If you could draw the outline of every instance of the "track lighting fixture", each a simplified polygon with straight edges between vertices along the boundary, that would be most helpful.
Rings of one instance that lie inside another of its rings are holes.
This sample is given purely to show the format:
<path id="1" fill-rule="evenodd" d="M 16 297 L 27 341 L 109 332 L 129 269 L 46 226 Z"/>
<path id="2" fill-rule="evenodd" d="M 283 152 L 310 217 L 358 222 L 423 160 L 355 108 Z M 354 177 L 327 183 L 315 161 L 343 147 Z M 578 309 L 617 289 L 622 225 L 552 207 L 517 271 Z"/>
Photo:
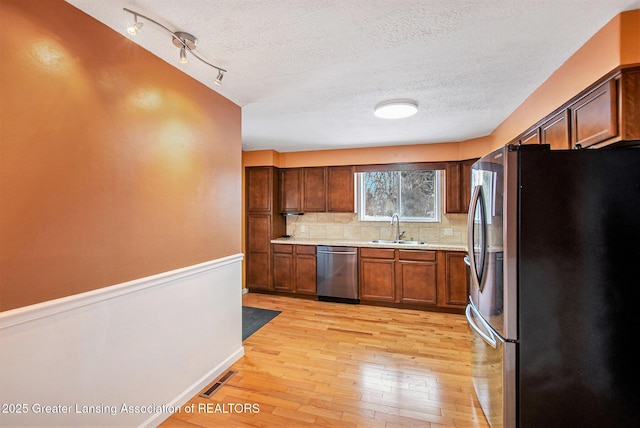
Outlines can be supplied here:
<path id="1" fill-rule="evenodd" d="M 227 70 L 221 68 L 209 62 L 194 52 L 196 48 L 197 41 L 196 37 L 186 32 L 172 31 L 162 24 L 146 16 L 127 8 L 123 8 L 124 11 L 134 15 L 134 22 L 127 28 L 127 32 L 132 35 L 136 35 L 143 25 L 143 23 L 138 21 L 138 17 L 142 18 L 157 25 L 171 35 L 173 44 L 180 49 L 179 62 L 183 64 L 188 63 L 187 52 L 194 56 L 198 60 L 211 67 L 219 71 L 214 83 L 220 86 L 224 74 Z"/>

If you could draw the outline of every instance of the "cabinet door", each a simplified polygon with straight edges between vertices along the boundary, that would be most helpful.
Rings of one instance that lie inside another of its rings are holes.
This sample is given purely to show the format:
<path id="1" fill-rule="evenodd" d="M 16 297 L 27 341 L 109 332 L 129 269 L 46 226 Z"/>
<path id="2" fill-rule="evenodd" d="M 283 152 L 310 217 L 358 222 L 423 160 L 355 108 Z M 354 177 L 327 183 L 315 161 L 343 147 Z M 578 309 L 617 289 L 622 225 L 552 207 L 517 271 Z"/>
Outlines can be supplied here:
<path id="1" fill-rule="evenodd" d="M 327 211 L 332 212 L 354 212 L 354 167 L 350 166 L 342 167 L 328 167 L 327 172 L 328 176 L 327 193 Z"/>
<path id="2" fill-rule="evenodd" d="M 471 197 L 471 171 L 473 163 L 478 159 L 472 159 L 459 162 L 447 162 L 445 166 L 445 180 L 446 190 L 445 213 L 467 213 Z"/>
<path id="3" fill-rule="evenodd" d="M 326 190 L 327 186 L 326 179 L 327 168 L 323 167 L 314 167 L 310 168 L 303 168 L 303 184 L 304 188 L 303 195 L 303 212 L 326 212 L 326 202 L 327 194 Z"/>
<path id="4" fill-rule="evenodd" d="M 398 250 L 397 274 L 396 281 L 400 302 L 433 306 L 437 304 L 437 251 L 409 250 L 401 250 Z"/>
<path id="5" fill-rule="evenodd" d="M 565 149 L 571 149 L 570 128 L 570 114 L 569 110 L 563 110 L 541 125 L 541 140 L 542 144 L 549 144 L 552 150 Z"/>
<path id="6" fill-rule="evenodd" d="M 395 260 L 371 259 L 361 259 L 359 268 L 361 277 L 360 288 L 360 300 L 367 300 L 395 302 Z"/>
<path id="7" fill-rule="evenodd" d="M 578 144 L 584 148 L 616 136 L 618 134 L 617 121 L 617 109 L 616 80 L 610 80 L 597 88 L 571 106 L 572 132 L 572 141 L 574 146 Z"/>
<path id="8" fill-rule="evenodd" d="M 288 168 L 286 169 L 280 169 L 279 173 L 280 185 L 280 212 L 302 212 L 302 170 L 299 168 Z"/>
<path id="9" fill-rule="evenodd" d="M 289 245 L 275 244 L 273 247 L 273 279 L 274 289 L 277 291 L 293 292 L 294 266 L 293 246 Z"/>
<path id="10" fill-rule="evenodd" d="M 444 252 L 444 259 L 445 270 L 443 286 L 439 293 L 439 306 L 450 307 L 464 308 L 467 303 L 469 292 L 469 277 L 466 264 L 464 263 L 465 252 Z"/>
<path id="11" fill-rule="evenodd" d="M 249 214 L 247 217 L 247 235 L 246 274 L 247 282 L 246 286 L 251 289 L 258 289 L 271 290 L 271 246 L 270 241 L 271 215 L 263 215 Z"/>
<path id="12" fill-rule="evenodd" d="M 446 203 L 446 213 L 462 213 L 461 195 L 460 193 L 461 187 L 462 171 L 462 166 L 460 162 L 447 162 L 445 166 Z"/>
<path id="13" fill-rule="evenodd" d="M 295 248 L 295 272 L 294 291 L 297 293 L 302 294 L 317 295 L 316 280 L 316 246 L 298 245 Z"/>
<path id="14" fill-rule="evenodd" d="M 398 280 L 401 303 L 410 303 L 432 305 L 437 305 L 437 289 L 436 262 L 428 262 L 406 261 L 400 260 L 398 263 Z"/>
<path id="15" fill-rule="evenodd" d="M 246 186 L 247 212 L 270 212 L 273 205 L 272 196 L 273 192 L 274 168 L 270 167 L 252 167 L 246 169 Z"/>
<path id="16" fill-rule="evenodd" d="M 536 127 L 536 128 L 532 130 L 526 134 L 521 137 L 519 143 L 522 144 L 539 144 L 540 142 L 540 137 L 539 128 Z"/>
<path id="17" fill-rule="evenodd" d="M 472 167 L 477 159 L 471 159 L 462 162 L 462 168 L 461 193 L 462 213 L 467 213 L 468 211 L 471 199 L 471 181 Z"/>
<path id="18" fill-rule="evenodd" d="M 392 302 L 396 301 L 395 282 L 395 249 L 387 249 L 361 248 L 359 262 L 359 276 L 360 300 L 366 300 Z"/>

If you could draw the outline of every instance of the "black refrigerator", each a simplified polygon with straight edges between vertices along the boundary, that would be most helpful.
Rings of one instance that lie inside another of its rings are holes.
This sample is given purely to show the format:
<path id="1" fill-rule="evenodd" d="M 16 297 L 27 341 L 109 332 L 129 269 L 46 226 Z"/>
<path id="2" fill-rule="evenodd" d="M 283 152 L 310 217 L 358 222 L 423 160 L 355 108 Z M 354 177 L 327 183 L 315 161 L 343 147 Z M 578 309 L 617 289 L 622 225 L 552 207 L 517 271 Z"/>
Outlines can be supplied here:
<path id="1" fill-rule="evenodd" d="M 636 350 L 640 337 L 640 149 L 632 148 L 589 150 L 550 150 L 548 145 L 504 146 L 479 160 L 472 167 L 472 196 L 468 220 L 469 246 L 468 261 L 471 278 L 470 297 L 466 312 L 472 338 L 472 365 L 474 388 L 491 427 L 549 428 L 556 427 L 640 427 L 640 355 Z"/>

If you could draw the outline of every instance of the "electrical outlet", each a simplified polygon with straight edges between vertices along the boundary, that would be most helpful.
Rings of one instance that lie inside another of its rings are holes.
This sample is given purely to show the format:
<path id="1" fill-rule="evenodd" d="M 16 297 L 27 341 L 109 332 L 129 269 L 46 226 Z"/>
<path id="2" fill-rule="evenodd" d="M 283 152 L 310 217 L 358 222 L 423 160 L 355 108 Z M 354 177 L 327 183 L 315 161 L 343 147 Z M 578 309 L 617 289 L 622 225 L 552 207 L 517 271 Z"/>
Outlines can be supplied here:
<path id="1" fill-rule="evenodd" d="M 451 228 L 444 228 L 443 234 L 446 236 L 452 236 L 453 234 L 453 229 Z"/>
<path id="2" fill-rule="evenodd" d="M 306 230 L 306 226 L 302 225 L 300 227 L 300 231 L 303 232 L 307 231 Z"/>

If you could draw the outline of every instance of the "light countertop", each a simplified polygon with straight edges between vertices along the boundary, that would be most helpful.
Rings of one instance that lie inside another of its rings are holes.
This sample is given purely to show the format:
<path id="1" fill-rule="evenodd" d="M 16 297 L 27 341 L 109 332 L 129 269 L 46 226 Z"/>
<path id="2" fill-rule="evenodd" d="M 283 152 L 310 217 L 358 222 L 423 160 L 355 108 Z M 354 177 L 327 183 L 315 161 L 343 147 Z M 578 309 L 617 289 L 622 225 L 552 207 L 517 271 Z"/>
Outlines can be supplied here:
<path id="1" fill-rule="evenodd" d="M 271 239 L 271 243 L 278 244 L 311 245 L 344 246 L 361 247 L 384 248 L 420 249 L 427 250 L 462 251 L 467 252 L 467 246 L 459 244 L 442 244 L 438 243 L 422 245 L 394 244 L 388 243 L 373 243 L 369 241 L 365 241 L 333 239 L 329 238 L 325 239 L 319 238 L 294 238 L 296 237 L 286 238 Z"/>

